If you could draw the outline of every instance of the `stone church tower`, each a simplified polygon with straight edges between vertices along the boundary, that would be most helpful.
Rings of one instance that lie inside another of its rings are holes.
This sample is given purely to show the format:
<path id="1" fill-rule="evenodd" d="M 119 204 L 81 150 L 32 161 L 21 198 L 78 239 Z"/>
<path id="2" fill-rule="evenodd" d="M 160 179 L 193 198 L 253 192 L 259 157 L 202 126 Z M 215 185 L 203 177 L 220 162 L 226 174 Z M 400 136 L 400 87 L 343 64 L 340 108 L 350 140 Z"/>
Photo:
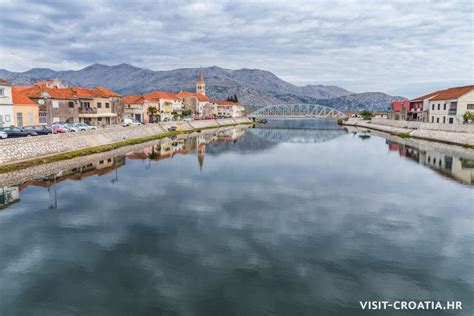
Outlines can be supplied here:
<path id="1" fill-rule="evenodd" d="M 205 86 L 205 82 L 203 73 L 202 68 L 199 72 L 198 79 L 196 85 L 196 93 L 197 93 L 201 94 L 205 96 L 206 95 Z"/>

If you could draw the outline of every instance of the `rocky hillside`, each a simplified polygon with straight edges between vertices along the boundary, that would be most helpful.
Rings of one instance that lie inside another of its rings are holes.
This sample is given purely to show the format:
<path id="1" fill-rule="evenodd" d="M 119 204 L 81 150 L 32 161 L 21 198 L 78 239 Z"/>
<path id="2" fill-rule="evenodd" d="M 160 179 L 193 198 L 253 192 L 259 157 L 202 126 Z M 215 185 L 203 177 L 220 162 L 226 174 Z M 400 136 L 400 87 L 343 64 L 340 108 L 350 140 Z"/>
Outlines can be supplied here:
<path id="1" fill-rule="evenodd" d="M 392 99 L 398 99 L 382 93 L 368 93 L 356 94 L 337 86 L 309 85 L 301 87 L 289 83 L 279 78 L 271 72 L 255 69 L 246 69 L 230 70 L 214 66 L 203 69 L 206 81 L 207 94 L 212 98 L 219 99 L 225 99 L 230 95 L 237 94 L 240 102 L 253 108 L 277 103 L 318 103 L 344 110 L 351 110 L 357 108 L 368 108 L 374 110 L 386 109 Z M 193 91 L 199 68 L 189 68 L 164 71 L 155 71 L 124 64 L 112 66 L 94 64 L 80 70 L 74 71 L 55 71 L 43 68 L 35 68 L 28 71 L 19 73 L 0 69 L 0 77 L 19 85 L 29 85 L 41 80 L 57 78 L 70 85 L 94 86 L 99 85 L 109 88 L 123 95 L 145 93 L 154 90 L 163 90 L 173 92 L 177 92 L 181 90 Z"/>

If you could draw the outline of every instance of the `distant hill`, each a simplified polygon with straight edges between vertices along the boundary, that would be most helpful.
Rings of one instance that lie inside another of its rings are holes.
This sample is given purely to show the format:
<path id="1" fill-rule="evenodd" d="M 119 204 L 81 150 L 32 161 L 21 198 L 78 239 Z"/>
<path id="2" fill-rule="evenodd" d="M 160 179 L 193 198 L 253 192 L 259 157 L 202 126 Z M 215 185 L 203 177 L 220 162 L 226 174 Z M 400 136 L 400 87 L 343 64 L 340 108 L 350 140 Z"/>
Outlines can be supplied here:
<path id="1" fill-rule="evenodd" d="M 349 110 L 365 108 L 373 110 L 385 110 L 392 100 L 404 99 L 400 97 L 395 97 L 380 93 L 369 92 L 357 94 L 337 86 L 314 85 L 296 86 L 279 78 L 271 72 L 255 69 L 246 69 L 230 70 L 214 66 L 203 68 L 205 76 L 207 93 L 211 98 L 220 99 L 225 99 L 230 95 L 237 94 L 239 101 L 243 104 L 253 108 L 272 104 L 289 103 L 317 103 L 334 107 L 343 110 Z M 112 66 L 94 64 L 79 70 L 57 71 L 45 68 L 35 68 L 25 72 L 11 72 L 0 68 L 0 77 L 19 85 L 29 85 L 41 80 L 58 78 L 70 85 L 92 86 L 99 85 L 109 88 L 123 95 L 145 93 L 155 90 L 163 90 L 172 92 L 187 91 L 194 91 L 198 68 L 188 68 L 165 71 L 155 71 L 124 64 Z"/>

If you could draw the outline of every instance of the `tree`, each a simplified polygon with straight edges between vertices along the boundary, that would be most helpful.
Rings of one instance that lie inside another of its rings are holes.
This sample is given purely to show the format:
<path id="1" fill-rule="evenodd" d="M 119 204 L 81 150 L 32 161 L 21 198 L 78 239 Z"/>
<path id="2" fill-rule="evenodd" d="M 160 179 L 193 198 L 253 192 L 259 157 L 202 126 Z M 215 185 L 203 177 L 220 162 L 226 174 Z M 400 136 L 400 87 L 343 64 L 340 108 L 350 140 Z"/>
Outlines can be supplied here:
<path id="1" fill-rule="evenodd" d="M 466 111 L 468 112 L 465 112 L 463 116 L 464 122 L 474 122 L 474 112 Z"/>
<path id="2" fill-rule="evenodd" d="M 362 117 L 364 120 L 368 120 L 372 118 L 373 117 L 373 113 L 372 112 L 367 110 L 364 110 L 359 113 Z"/>
<path id="3" fill-rule="evenodd" d="M 155 115 L 156 117 L 157 115 L 158 110 L 155 108 L 157 107 L 149 106 L 147 110 L 148 113 L 150 117 L 150 121 L 152 121 L 154 122 Z"/>
<path id="4" fill-rule="evenodd" d="M 182 115 L 185 117 L 192 116 L 192 110 L 188 110 L 190 109 L 182 111 Z"/>

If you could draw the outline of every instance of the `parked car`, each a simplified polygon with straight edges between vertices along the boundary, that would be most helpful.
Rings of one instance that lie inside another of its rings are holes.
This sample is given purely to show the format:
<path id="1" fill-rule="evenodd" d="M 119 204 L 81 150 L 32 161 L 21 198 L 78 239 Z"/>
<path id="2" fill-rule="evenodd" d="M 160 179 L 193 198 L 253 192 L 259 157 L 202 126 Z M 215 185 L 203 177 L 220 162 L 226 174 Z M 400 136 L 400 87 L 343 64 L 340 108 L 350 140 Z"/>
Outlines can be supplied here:
<path id="1" fill-rule="evenodd" d="M 185 116 L 184 121 L 189 122 L 189 121 L 193 121 L 193 118 L 191 117 L 186 117 Z"/>
<path id="2" fill-rule="evenodd" d="M 27 126 L 23 127 L 23 130 L 28 131 L 33 131 L 37 133 L 39 135 L 45 135 L 52 134 L 52 129 L 46 126 L 42 125 L 33 125 L 31 126 Z"/>
<path id="3" fill-rule="evenodd" d="M 5 132 L 8 136 L 8 138 L 26 137 L 31 136 L 35 136 L 39 135 L 35 132 L 33 131 L 24 130 L 17 127 L 12 127 L 6 127 L 0 128 L 1 131 Z"/>
<path id="4" fill-rule="evenodd" d="M 70 132 L 79 132 L 79 128 L 74 125 L 76 124 L 67 123 L 69 124 L 64 124 L 63 127 L 67 129 Z"/>
<path id="5" fill-rule="evenodd" d="M 50 128 L 52 128 L 52 132 L 55 133 L 66 133 L 68 131 L 67 128 L 66 128 L 61 124 L 55 124 Z"/>
<path id="6" fill-rule="evenodd" d="M 123 126 L 125 127 L 126 126 L 135 126 L 142 125 L 142 123 L 134 119 L 129 118 L 125 118 L 123 122 Z"/>
<path id="7" fill-rule="evenodd" d="M 97 130 L 97 127 L 95 126 L 91 126 L 87 124 L 83 123 L 76 123 L 72 125 L 76 126 L 75 127 L 79 129 L 79 131 L 86 131 L 93 130 Z"/>
<path id="8" fill-rule="evenodd" d="M 8 134 L 6 132 L 2 131 L 0 131 L 0 139 L 4 139 L 8 138 Z"/>
<path id="9" fill-rule="evenodd" d="M 175 126 L 170 126 L 169 128 L 168 126 L 168 131 L 176 131 L 177 129 L 177 127 Z"/>

